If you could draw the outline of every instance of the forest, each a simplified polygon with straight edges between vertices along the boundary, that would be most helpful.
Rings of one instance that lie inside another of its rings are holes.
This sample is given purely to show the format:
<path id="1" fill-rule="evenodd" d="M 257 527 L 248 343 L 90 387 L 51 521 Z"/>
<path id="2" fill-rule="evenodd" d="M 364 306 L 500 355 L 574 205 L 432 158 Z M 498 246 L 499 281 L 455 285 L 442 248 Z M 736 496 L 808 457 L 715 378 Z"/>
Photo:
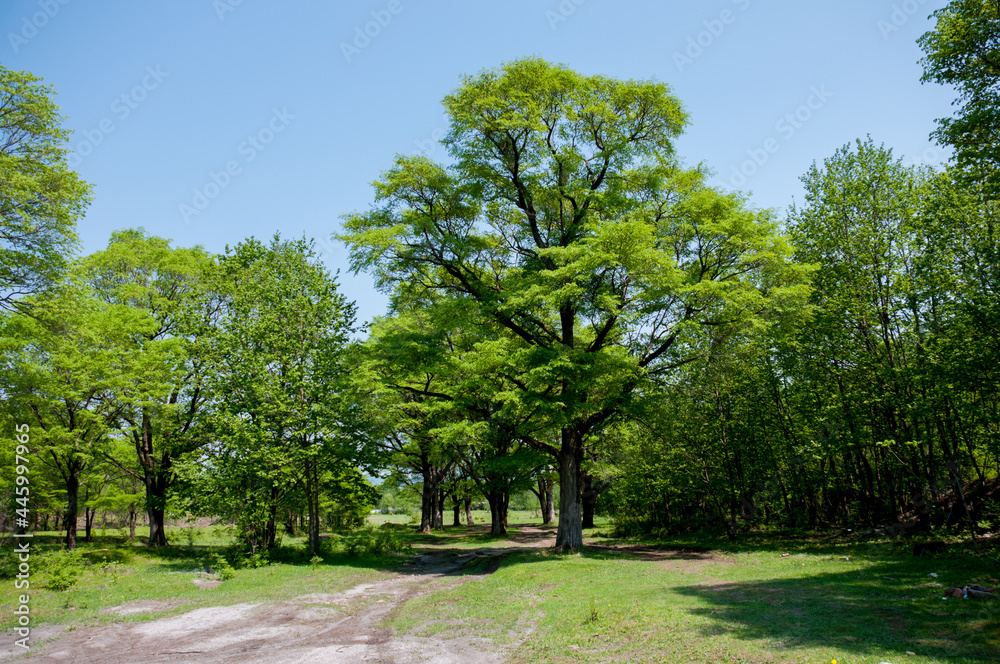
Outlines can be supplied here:
<path id="1" fill-rule="evenodd" d="M 939 167 L 907 165 L 888 147 L 866 135 L 817 160 L 800 178 L 806 195 L 783 212 L 755 207 L 749 195 L 709 185 L 710 171 L 674 149 L 689 120 L 681 101 L 664 82 L 585 75 L 535 56 L 466 76 L 442 102 L 449 121 L 441 162 L 424 155 L 385 156 L 386 169 L 373 186 L 370 208 L 329 222 L 333 236 L 350 250 L 348 270 L 369 275 L 391 299 L 385 315 L 362 323 L 310 238 L 244 238 L 217 255 L 133 228 L 116 231 L 102 251 L 79 255 L 76 226 L 96 192 L 67 165 L 67 134 L 50 88 L 36 74 L 0 67 L 0 385 L 4 439 L 0 462 L 4 530 L 59 531 L 70 551 L 100 528 L 119 528 L 151 547 L 168 547 L 167 524 L 204 516 L 228 524 L 248 555 L 268 554 L 288 535 L 304 534 L 310 553 L 320 552 L 322 532 L 352 530 L 394 498 L 424 534 L 471 521 L 473 505 L 489 509 L 491 535 L 505 536 L 511 500 L 527 503 L 557 529 L 556 550 L 578 552 L 596 516 L 608 516 L 616 534 L 633 537 L 705 532 L 738 541 L 748 533 L 782 529 L 986 541 L 1000 531 L 1000 248 L 996 224 L 1000 187 L 1000 68 L 996 9 L 981 2 L 957 0 L 935 13 L 938 27 L 921 38 L 923 81 L 956 89 L 955 115 L 941 120 L 933 138 L 952 155 Z"/>

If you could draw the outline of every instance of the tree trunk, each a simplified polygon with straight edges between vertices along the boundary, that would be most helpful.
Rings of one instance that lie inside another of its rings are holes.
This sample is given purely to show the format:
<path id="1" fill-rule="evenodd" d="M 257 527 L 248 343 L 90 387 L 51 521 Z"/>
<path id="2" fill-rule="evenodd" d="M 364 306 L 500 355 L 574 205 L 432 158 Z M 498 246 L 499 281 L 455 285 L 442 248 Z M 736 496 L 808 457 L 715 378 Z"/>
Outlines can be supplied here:
<path id="1" fill-rule="evenodd" d="M 431 533 L 433 526 L 434 502 L 434 497 L 436 493 L 436 489 L 429 483 L 425 477 L 422 494 L 420 533 L 427 534 Z"/>
<path id="2" fill-rule="evenodd" d="M 474 522 L 471 511 L 472 498 L 465 498 L 464 502 L 464 506 L 466 521 L 467 526 L 473 526 Z"/>
<path id="3" fill-rule="evenodd" d="M 93 542 L 93 526 L 96 514 L 96 510 L 89 507 L 85 507 L 85 542 L 89 543 Z"/>
<path id="4" fill-rule="evenodd" d="M 565 552 L 576 552 L 582 547 L 583 534 L 582 529 L 580 471 L 583 451 L 582 438 L 577 431 L 570 429 L 563 429 L 561 446 L 559 456 L 560 485 L 561 489 L 556 549 Z"/>
<path id="5" fill-rule="evenodd" d="M 462 525 L 460 520 L 461 510 L 461 501 L 457 495 L 452 496 L 453 504 L 453 526 L 458 527 Z"/>
<path id="6" fill-rule="evenodd" d="M 65 480 L 67 495 L 67 508 L 64 517 L 64 523 L 66 531 L 65 544 L 67 550 L 75 550 L 77 543 L 76 539 L 78 520 L 78 507 L 79 479 L 75 472 L 69 472 Z"/>
<path id="7" fill-rule="evenodd" d="M 532 493 L 534 493 L 539 500 L 542 519 L 542 525 L 547 525 L 553 522 L 556 518 L 554 501 L 554 482 L 550 479 L 543 477 L 537 477 L 537 488 L 531 488 Z"/>
<path id="8" fill-rule="evenodd" d="M 492 491 L 487 492 L 487 500 L 489 504 L 491 513 L 491 528 L 490 535 L 495 536 L 507 536 L 507 514 L 509 502 L 509 496 L 506 492 Z"/>
<path id="9" fill-rule="evenodd" d="M 130 505 L 128 512 L 129 541 L 134 541 L 136 534 L 136 525 L 138 513 L 136 507 Z"/>
<path id="10" fill-rule="evenodd" d="M 592 477 L 586 473 L 582 473 L 581 480 L 582 516 L 582 528 L 594 528 L 594 519 L 596 507 L 596 501 L 601 492 L 594 482 Z"/>
<path id="11" fill-rule="evenodd" d="M 169 546 L 165 535 L 164 517 L 165 519 L 165 509 L 151 505 L 147 509 L 147 513 L 149 521 L 149 537 L 146 545 L 152 547 Z"/>
<path id="12" fill-rule="evenodd" d="M 314 556 L 318 554 L 320 546 L 319 534 L 320 524 L 318 469 L 311 459 L 307 459 L 305 465 L 308 518 L 308 544 L 310 551 Z"/>
<path id="13" fill-rule="evenodd" d="M 170 462 L 169 457 L 164 456 L 159 467 L 144 468 L 144 482 L 146 489 L 147 512 L 149 523 L 149 537 L 147 541 L 147 546 L 154 547 L 169 546 L 166 537 L 164 524 L 166 500 Z"/>
<path id="14" fill-rule="evenodd" d="M 542 513 L 543 525 L 548 525 L 555 521 L 556 515 L 554 496 L 554 481 L 551 479 L 540 481 L 540 487 L 543 498 L 542 501 Z"/>
<path id="15" fill-rule="evenodd" d="M 445 496 L 443 490 L 437 490 L 434 494 L 434 499 L 433 506 L 434 510 L 433 515 L 433 528 L 436 530 L 444 530 L 443 519 L 444 502 Z"/>

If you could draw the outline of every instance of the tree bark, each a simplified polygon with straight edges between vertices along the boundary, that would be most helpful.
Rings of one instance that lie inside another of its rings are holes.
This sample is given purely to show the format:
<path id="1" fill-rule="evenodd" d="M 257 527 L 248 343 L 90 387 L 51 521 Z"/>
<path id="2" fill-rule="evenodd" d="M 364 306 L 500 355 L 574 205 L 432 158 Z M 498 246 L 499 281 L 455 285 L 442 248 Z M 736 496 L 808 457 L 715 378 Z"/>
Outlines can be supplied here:
<path id="1" fill-rule="evenodd" d="M 537 488 L 531 488 L 531 490 L 540 501 L 540 508 L 542 519 L 542 525 L 547 525 L 553 522 L 556 518 L 554 501 L 554 481 L 543 477 L 537 477 Z"/>
<path id="2" fill-rule="evenodd" d="M 593 528 L 596 508 L 596 502 L 599 496 L 607 488 L 607 484 L 595 482 L 593 478 L 587 473 L 582 473 L 581 478 L 582 514 L 582 528 Z"/>
<path id="3" fill-rule="evenodd" d="M 581 548 L 583 539 L 582 526 L 580 472 L 583 448 L 582 437 L 577 431 L 568 428 L 562 430 L 562 439 L 559 456 L 560 484 L 561 490 L 556 549 L 563 552 L 575 552 Z"/>
<path id="4" fill-rule="evenodd" d="M 472 499 L 467 497 L 464 501 L 464 506 L 466 522 L 467 526 L 474 526 L 474 521 L 471 512 Z"/>
<path id="5" fill-rule="evenodd" d="M 550 479 L 543 481 L 544 486 L 540 486 L 543 495 L 542 506 L 542 513 L 543 525 L 548 525 L 556 520 L 556 514 L 554 498 L 554 481 Z"/>
<path id="6" fill-rule="evenodd" d="M 444 530 L 444 522 L 443 515 L 445 495 L 443 489 L 435 491 L 433 507 L 434 507 L 433 520 L 433 528 L 436 530 Z"/>
<path id="7" fill-rule="evenodd" d="M 458 527 L 462 525 L 460 520 L 461 512 L 461 501 L 457 495 L 452 496 L 453 504 L 453 526 Z"/>
<path id="8" fill-rule="evenodd" d="M 129 541 L 134 541 L 136 534 L 136 525 L 138 513 L 136 508 L 130 505 L 128 512 L 129 537 Z"/>
<path id="9" fill-rule="evenodd" d="M 436 492 L 436 488 L 429 483 L 428 479 L 425 474 L 423 486 L 421 508 L 421 521 L 419 533 L 430 534 L 433 528 L 434 502 Z"/>
<path id="10" fill-rule="evenodd" d="M 143 464 L 144 476 L 144 482 L 146 489 L 146 507 L 150 528 L 147 546 L 154 547 L 163 547 L 168 546 L 164 525 L 166 498 L 169 482 L 169 476 L 171 461 L 168 455 L 164 454 L 159 466 Z"/>
<path id="11" fill-rule="evenodd" d="M 494 491 L 487 492 L 487 500 L 489 504 L 491 513 L 491 529 L 490 534 L 493 536 L 507 536 L 507 517 L 509 502 L 509 496 L 506 492 Z"/>
<path id="12" fill-rule="evenodd" d="M 93 542 L 93 527 L 96 514 L 96 510 L 89 507 L 85 507 L 85 542 L 89 543 Z"/>
<path id="13" fill-rule="evenodd" d="M 67 495 L 67 507 L 64 517 L 64 523 L 66 531 L 65 544 L 67 550 L 74 550 L 77 545 L 78 505 L 79 479 L 76 473 L 71 471 L 67 475 L 65 480 Z"/>

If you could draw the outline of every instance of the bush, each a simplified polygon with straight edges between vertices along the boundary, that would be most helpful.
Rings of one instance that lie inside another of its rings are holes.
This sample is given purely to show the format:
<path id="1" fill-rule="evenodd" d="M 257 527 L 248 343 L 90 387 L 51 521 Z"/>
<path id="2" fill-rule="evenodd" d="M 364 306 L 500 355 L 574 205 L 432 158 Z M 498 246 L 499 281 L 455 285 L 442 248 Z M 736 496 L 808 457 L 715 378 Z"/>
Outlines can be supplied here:
<path id="1" fill-rule="evenodd" d="M 220 554 L 216 554 L 213 559 L 212 569 L 219 577 L 223 581 L 229 580 L 235 577 L 235 569 L 229 562 L 226 557 Z"/>
<path id="2" fill-rule="evenodd" d="M 46 587 L 53 590 L 60 591 L 68 590 L 75 585 L 83 571 L 82 559 L 78 551 L 55 551 L 42 556 L 40 564 L 41 570 L 47 577 Z"/>
<path id="3" fill-rule="evenodd" d="M 347 535 L 342 539 L 345 552 L 351 556 L 370 554 L 379 555 L 389 553 L 399 553 L 410 552 L 411 548 L 409 544 L 404 543 L 397 533 L 384 527 L 377 530 L 371 526 L 367 526 Z"/>

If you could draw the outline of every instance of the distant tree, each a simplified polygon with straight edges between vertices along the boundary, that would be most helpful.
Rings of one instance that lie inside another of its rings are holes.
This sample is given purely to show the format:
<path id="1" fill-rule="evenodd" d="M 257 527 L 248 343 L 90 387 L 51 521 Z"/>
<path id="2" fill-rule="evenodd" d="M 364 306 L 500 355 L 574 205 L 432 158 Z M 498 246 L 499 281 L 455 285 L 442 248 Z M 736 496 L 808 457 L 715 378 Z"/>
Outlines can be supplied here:
<path id="1" fill-rule="evenodd" d="M 30 73 L 11 70 L 0 65 L 0 309 L 11 309 L 24 303 L 20 296 L 36 293 L 55 282 L 77 245 L 76 224 L 90 200 L 90 187 L 67 167 L 65 145 L 70 134 L 59 126 L 62 120 L 52 99 L 53 91 Z"/>
<path id="2" fill-rule="evenodd" d="M 252 238 L 229 250 L 220 260 L 226 294 L 220 332 L 213 340 L 211 382 L 214 397 L 214 444 L 206 448 L 205 460 L 215 490 L 209 500 L 221 515 L 235 520 L 245 543 L 255 552 L 275 546 L 278 510 L 303 495 L 308 517 L 308 541 L 311 552 L 318 552 L 324 477 L 329 472 L 358 483 L 359 492 L 365 479 L 358 473 L 345 475 L 339 464 L 346 462 L 356 466 L 360 458 L 359 437 L 354 434 L 356 402 L 349 393 L 350 363 L 349 337 L 353 330 L 355 306 L 337 290 L 337 283 L 320 264 L 310 243 L 303 240 L 287 241 L 276 236 L 268 245 Z"/>

